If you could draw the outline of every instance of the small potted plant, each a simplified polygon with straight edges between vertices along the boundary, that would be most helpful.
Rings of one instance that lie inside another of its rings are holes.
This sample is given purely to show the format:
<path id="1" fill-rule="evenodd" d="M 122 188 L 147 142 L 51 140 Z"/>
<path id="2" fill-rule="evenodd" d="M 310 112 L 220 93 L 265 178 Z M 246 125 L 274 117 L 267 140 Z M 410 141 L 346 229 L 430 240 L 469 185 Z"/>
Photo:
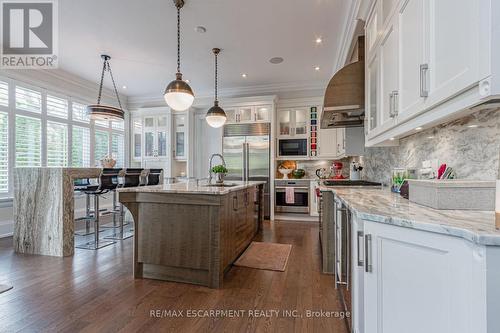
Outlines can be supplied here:
<path id="1" fill-rule="evenodd" d="M 227 168 L 223 165 L 217 165 L 213 167 L 212 167 L 211 171 L 216 175 L 216 182 L 217 184 L 221 184 L 224 182 L 224 178 L 227 173 Z"/>

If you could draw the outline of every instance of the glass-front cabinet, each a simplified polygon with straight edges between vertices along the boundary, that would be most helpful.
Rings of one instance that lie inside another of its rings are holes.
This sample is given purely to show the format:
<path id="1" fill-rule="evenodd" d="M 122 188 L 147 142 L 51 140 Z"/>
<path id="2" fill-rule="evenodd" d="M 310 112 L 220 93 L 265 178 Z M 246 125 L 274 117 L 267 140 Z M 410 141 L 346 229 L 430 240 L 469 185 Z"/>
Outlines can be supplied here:
<path id="1" fill-rule="evenodd" d="M 256 106 L 234 107 L 224 108 L 227 118 L 226 124 L 243 123 L 266 122 L 271 122 L 271 117 L 272 105 L 258 105 Z"/>
<path id="2" fill-rule="evenodd" d="M 279 136 L 284 137 L 307 137 L 307 130 L 309 118 L 309 113 L 307 108 L 296 108 L 294 109 L 284 109 L 278 111 L 278 132 Z"/>
<path id="3" fill-rule="evenodd" d="M 133 163 L 137 166 L 148 167 L 151 163 L 155 161 L 159 163 L 163 166 L 168 161 L 169 145 L 169 136 L 172 132 L 169 128 L 169 119 L 170 115 L 165 112 L 156 111 L 146 115 L 136 116 L 132 116 L 132 120 L 131 124 L 132 128 L 132 150 L 131 154 Z"/>
<path id="4" fill-rule="evenodd" d="M 175 144 L 174 149 L 174 158 L 177 160 L 184 160 L 187 158 L 186 153 L 186 135 L 187 137 L 186 128 L 186 114 L 178 114 L 173 117 L 174 139 Z"/>

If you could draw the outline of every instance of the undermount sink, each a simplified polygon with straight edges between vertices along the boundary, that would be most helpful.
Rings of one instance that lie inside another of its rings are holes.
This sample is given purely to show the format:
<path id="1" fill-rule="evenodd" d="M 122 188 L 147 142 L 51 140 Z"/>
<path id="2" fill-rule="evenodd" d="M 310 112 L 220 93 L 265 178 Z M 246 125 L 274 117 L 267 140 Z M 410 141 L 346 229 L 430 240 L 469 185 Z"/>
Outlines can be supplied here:
<path id="1" fill-rule="evenodd" d="M 237 184 L 231 183 L 224 183 L 220 184 L 206 184 L 201 186 L 208 187 L 232 187 L 237 186 Z"/>

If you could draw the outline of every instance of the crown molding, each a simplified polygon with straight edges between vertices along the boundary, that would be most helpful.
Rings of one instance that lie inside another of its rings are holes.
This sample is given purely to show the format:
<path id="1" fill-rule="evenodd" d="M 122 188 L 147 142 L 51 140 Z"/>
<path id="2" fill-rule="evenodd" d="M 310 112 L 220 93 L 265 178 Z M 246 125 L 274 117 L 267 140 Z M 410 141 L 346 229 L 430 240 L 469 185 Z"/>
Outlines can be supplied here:
<path id="1" fill-rule="evenodd" d="M 220 101 L 230 105 L 232 104 L 231 100 L 236 98 L 239 102 L 243 98 L 256 99 L 266 97 L 266 99 L 279 97 L 279 93 L 286 93 L 302 91 L 324 91 L 329 81 L 309 81 L 307 82 L 296 82 L 250 86 L 230 88 L 224 88 L 219 90 Z M 163 105 L 165 102 L 162 95 L 154 94 L 155 95 L 128 96 L 128 104 L 130 109 L 137 109 L 143 107 Z M 196 98 L 193 107 L 204 107 L 213 103 L 213 91 L 207 92 L 196 92 Z"/>
<path id="2" fill-rule="evenodd" d="M 369 0 L 353 0 L 350 5 L 350 7 L 344 23 L 344 28 L 342 34 L 342 38 L 340 46 L 336 57 L 337 61 L 334 65 L 333 72 L 332 74 L 334 74 L 345 65 L 348 60 L 349 53 L 351 49 L 352 44 L 356 30 L 358 20 L 358 16 L 360 12 L 360 8 L 362 4 L 371 1 Z"/>
<path id="3" fill-rule="evenodd" d="M 2 70 L 1 73 L 5 77 L 45 89 L 52 92 L 79 98 L 88 101 L 92 101 L 96 99 L 98 94 L 99 84 L 84 79 L 80 77 L 60 69 L 20 70 Z M 104 101 L 114 102 L 116 99 L 114 91 L 105 87 L 104 86 L 102 96 Z M 120 99 L 124 108 L 128 109 L 128 96 L 123 94 L 119 93 Z"/>

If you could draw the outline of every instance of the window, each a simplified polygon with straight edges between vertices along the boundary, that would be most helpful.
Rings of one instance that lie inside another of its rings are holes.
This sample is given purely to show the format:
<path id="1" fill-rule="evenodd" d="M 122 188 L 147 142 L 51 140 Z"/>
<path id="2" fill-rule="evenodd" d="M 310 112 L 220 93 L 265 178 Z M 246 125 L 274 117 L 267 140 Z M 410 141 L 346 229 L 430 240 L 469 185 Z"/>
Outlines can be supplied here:
<path id="1" fill-rule="evenodd" d="M 48 95 L 47 98 L 47 115 L 60 118 L 67 119 L 68 117 L 68 102 L 67 100 Z"/>
<path id="2" fill-rule="evenodd" d="M 8 177 L 9 164 L 8 163 L 8 153 L 9 149 L 8 144 L 8 117 L 7 113 L 0 112 L 0 193 L 7 193 L 9 189 L 8 188 L 9 184 Z"/>
<path id="3" fill-rule="evenodd" d="M 141 141 L 142 135 L 142 124 L 141 119 L 134 119 L 133 122 L 134 148 L 134 158 L 139 158 L 141 157 L 142 143 L 142 139 Z"/>
<path id="4" fill-rule="evenodd" d="M 9 104 L 9 94 L 8 83 L 4 82 L 0 82 L 0 105 L 4 106 L 8 106 Z"/>
<path id="5" fill-rule="evenodd" d="M 68 165 L 68 125 L 66 124 L 49 121 L 47 123 L 47 167 L 64 167 Z"/>
<path id="6" fill-rule="evenodd" d="M 28 111 L 32 112 L 41 113 L 41 94 L 40 92 L 21 87 L 16 86 L 15 97 L 16 95 L 16 108 L 20 110 Z"/>
<path id="7" fill-rule="evenodd" d="M 100 161 L 104 158 L 109 155 L 109 136 L 107 131 L 97 130 L 96 129 L 95 134 L 94 156 L 95 165 L 100 165 Z"/>
<path id="8" fill-rule="evenodd" d="M 122 130 L 123 132 L 124 128 L 124 121 L 122 120 L 118 120 L 120 121 L 111 121 L 112 128 L 118 130 Z"/>
<path id="9" fill-rule="evenodd" d="M 72 133 L 72 161 L 71 165 L 74 167 L 91 167 L 90 154 L 90 129 L 85 127 L 73 126 Z"/>
<path id="10" fill-rule="evenodd" d="M 95 120 L 95 125 L 98 126 L 106 128 L 109 128 L 109 121 L 105 120 Z"/>
<path id="11" fill-rule="evenodd" d="M 73 121 L 77 121 L 81 122 L 90 123 L 90 116 L 88 115 L 86 106 L 82 104 L 73 101 L 72 106 L 72 115 Z"/>
<path id="12" fill-rule="evenodd" d="M 123 134 L 113 133 L 112 136 L 112 157 L 117 160 L 116 167 L 124 167 L 124 153 L 125 149 L 124 142 L 124 136 Z"/>
<path id="13" fill-rule="evenodd" d="M 16 163 L 16 167 L 37 167 L 41 166 L 41 120 L 36 118 L 29 117 L 18 115 L 16 115 L 15 132 L 15 141 Z"/>

